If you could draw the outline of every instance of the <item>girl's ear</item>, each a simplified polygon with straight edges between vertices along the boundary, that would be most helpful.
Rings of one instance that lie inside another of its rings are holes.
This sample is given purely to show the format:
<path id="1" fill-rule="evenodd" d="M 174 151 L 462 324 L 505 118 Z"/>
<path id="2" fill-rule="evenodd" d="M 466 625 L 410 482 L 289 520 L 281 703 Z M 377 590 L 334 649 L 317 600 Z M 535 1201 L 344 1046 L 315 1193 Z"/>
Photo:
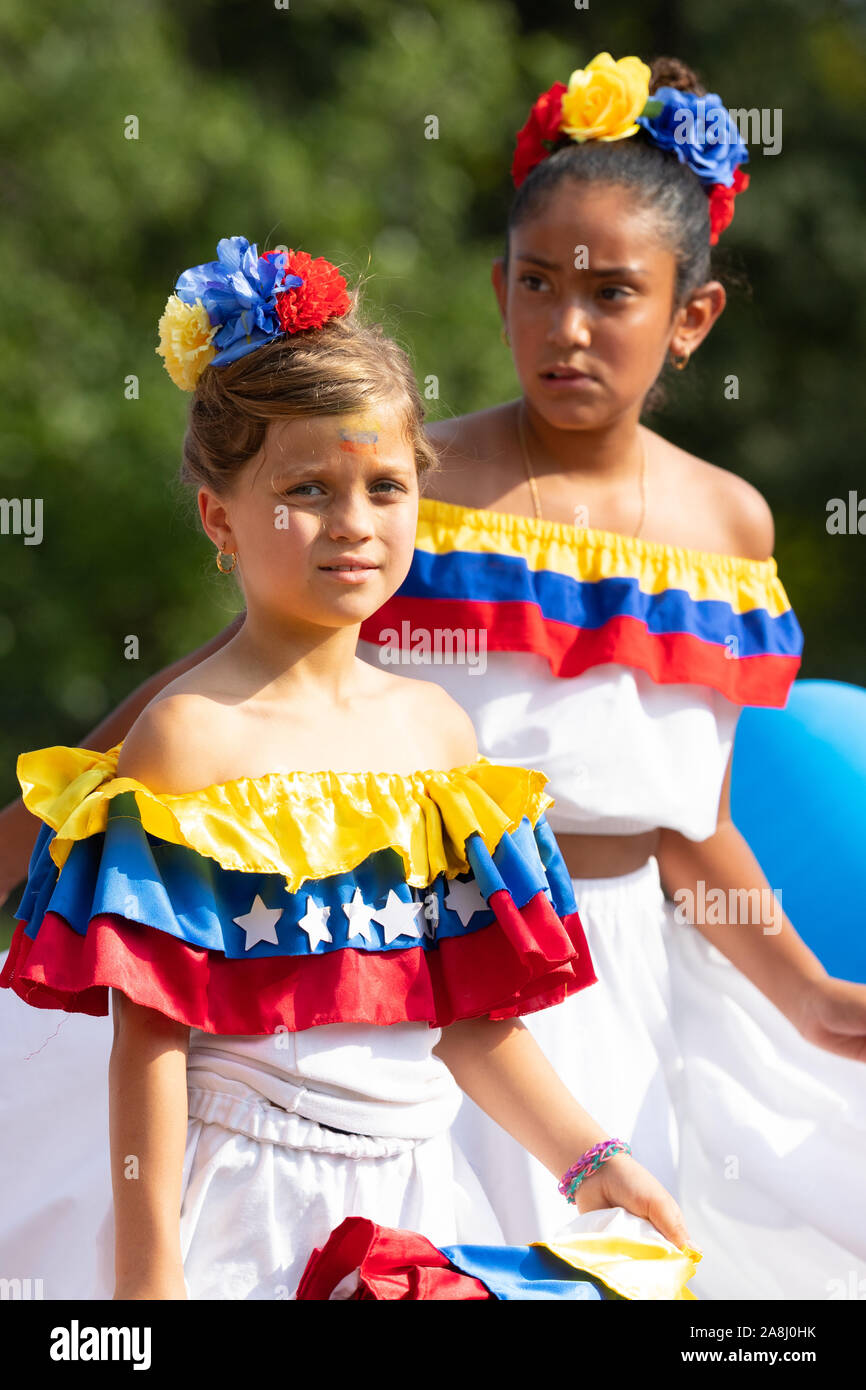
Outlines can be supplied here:
<path id="1" fill-rule="evenodd" d="M 688 302 L 679 312 L 677 326 L 668 345 L 676 355 L 693 353 L 708 334 L 726 306 L 726 291 L 719 281 L 709 281 L 692 294 Z"/>
<path id="2" fill-rule="evenodd" d="M 208 537 L 221 551 L 227 549 L 231 543 L 232 533 L 227 512 L 223 501 L 207 487 L 200 487 L 197 496 L 198 506 L 203 528 Z"/>

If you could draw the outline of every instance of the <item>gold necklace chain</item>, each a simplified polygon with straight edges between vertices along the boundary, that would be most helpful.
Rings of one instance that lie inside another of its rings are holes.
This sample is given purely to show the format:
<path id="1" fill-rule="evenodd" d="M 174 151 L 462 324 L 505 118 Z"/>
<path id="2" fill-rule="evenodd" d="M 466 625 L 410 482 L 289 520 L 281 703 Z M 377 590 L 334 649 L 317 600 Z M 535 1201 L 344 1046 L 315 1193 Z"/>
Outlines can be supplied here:
<path id="1" fill-rule="evenodd" d="M 537 483 L 531 464 L 525 433 L 524 419 L 525 403 L 522 399 L 518 407 L 518 431 L 522 454 L 535 510 L 536 519 L 543 519 Z M 646 479 L 647 457 L 645 441 L 640 435 L 641 451 L 640 486 L 641 510 L 638 528 L 634 533 L 635 538 L 639 537 L 644 524 L 646 512 Z"/>

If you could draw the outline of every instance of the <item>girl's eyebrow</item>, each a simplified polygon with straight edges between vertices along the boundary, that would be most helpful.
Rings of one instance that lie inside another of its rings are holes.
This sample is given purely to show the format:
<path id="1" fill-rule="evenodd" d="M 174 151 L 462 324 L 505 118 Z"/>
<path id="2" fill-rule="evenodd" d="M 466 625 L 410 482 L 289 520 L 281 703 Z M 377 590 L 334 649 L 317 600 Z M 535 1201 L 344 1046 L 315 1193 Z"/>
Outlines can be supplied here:
<path id="1" fill-rule="evenodd" d="M 590 266 L 582 272 L 601 278 L 619 276 L 640 276 L 646 273 L 645 268 L 638 266 L 622 266 L 601 268 Z M 560 263 L 549 259 L 535 253 L 519 252 L 516 255 L 516 260 L 532 263 L 553 270 L 560 270 L 562 267 Z"/>
<path id="2" fill-rule="evenodd" d="M 529 262 L 550 269 L 556 270 L 561 268 L 558 262 L 550 260 L 538 254 L 518 251 L 515 258 L 517 260 Z"/>
<path id="3" fill-rule="evenodd" d="M 640 276 L 646 273 L 645 269 L 640 266 L 620 266 L 616 267 L 602 268 L 589 267 L 587 273 L 599 277 L 615 277 Z"/>
<path id="4" fill-rule="evenodd" d="M 299 479 L 308 474 L 339 475 L 343 472 L 345 465 L 340 457 L 328 459 L 323 457 L 319 459 L 299 460 L 292 460 L 276 464 L 271 470 L 271 481 L 280 480 Z M 384 472 L 411 472 L 414 465 L 409 461 L 391 459 L 387 456 L 367 454 L 371 471 L 380 474 Z"/>

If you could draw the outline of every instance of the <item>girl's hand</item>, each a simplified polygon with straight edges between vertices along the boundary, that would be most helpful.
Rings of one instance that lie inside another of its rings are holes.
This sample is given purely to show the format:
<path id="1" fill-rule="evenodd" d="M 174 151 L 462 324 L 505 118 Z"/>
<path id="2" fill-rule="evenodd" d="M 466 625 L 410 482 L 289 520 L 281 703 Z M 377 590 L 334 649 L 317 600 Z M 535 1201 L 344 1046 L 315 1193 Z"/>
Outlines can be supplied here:
<path id="1" fill-rule="evenodd" d="M 648 1221 L 667 1239 L 681 1249 L 685 1246 L 696 1249 L 687 1232 L 682 1214 L 676 1202 L 659 1181 L 629 1155 L 621 1153 L 602 1163 L 598 1170 L 580 1183 L 575 1193 L 577 1209 L 582 1213 L 612 1207 L 622 1207 L 633 1214 Z"/>
<path id="2" fill-rule="evenodd" d="M 827 976 L 810 982 L 802 998 L 799 1014 L 791 1020 L 805 1039 L 815 1045 L 852 1060 L 866 1062 L 866 985 Z"/>

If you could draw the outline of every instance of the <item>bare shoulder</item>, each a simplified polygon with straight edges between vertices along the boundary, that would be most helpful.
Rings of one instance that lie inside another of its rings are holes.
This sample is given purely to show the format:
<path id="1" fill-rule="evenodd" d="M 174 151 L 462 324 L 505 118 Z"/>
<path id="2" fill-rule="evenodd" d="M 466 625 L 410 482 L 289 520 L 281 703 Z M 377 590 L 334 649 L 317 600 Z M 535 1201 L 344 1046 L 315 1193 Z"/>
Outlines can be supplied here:
<path id="1" fill-rule="evenodd" d="M 420 681 L 412 680 L 411 683 L 418 687 L 422 713 L 436 731 L 437 742 L 441 743 L 442 751 L 436 763 L 447 769 L 475 762 L 478 756 L 478 747 L 476 733 L 472 720 L 460 704 L 442 687 L 432 681 Z"/>
<path id="2" fill-rule="evenodd" d="M 762 561 L 772 557 L 776 533 L 771 508 L 760 491 L 745 479 L 727 469 L 692 455 L 658 436 L 653 436 L 664 449 L 659 455 L 664 469 L 663 492 L 670 515 L 679 514 L 688 530 L 689 538 L 679 542 L 691 548 Z"/>
<path id="3" fill-rule="evenodd" d="M 381 681 L 378 687 L 382 696 L 377 705 L 381 717 L 387 721 L 395 747 L 400 741 L 412 749 L 411 760 L 415 766 L 447 769 L 475 762 L 479 753 L 474 725 L 465 710 L 445 689 L 434 681 L 379 671 L 375 674 Z"/>
<path id="4" fill-rule="evenodd" d="M 477 507 L 480 482 L 487 471 L 501 466 L 503 456 L 508 452 L 510 439 L 508 424 L 513 415 L 513 403 L 507 403 L 468 414 L 434 422 L 426 427 L 426 432 L 438 455 L 439 467 L 426 479 L 423 495 L 432 499 Z"/>
<path id="5" fill-rule="evenodd" d="M 727 544 L 720 548 L 734 556 L 762 561 L 772 557 L 775 535 L 773 515 L 768 503 L 758 489 L 742 477 L 716 465 L 701 461 L 709 505 L 718 508 L 718 516 L 725 529 Z"/>
<path id="6" fill-rule="evenodd" d="M 491 417 L 495 417 L 502 407 L 498 406 L 432 422 L 425 426 L 425 431 L 443 458 L 456 455 L 464 459 L 476 458 L 479 450 L 484 448 L 485 436 L 489 429 Z"/>
<path id="7" fill-rule="evenodd" d="M 155 792 L 176 795 L 213 785 L 219 779 L 215 775 L 214 750 L 223 746 L 224 722 L 220 708 L 208 696 L 190 691 L 173 691 L 170 685 L 145 707 L 123 741 L 117 768 L 117 776 L 134 778 Z"/>

